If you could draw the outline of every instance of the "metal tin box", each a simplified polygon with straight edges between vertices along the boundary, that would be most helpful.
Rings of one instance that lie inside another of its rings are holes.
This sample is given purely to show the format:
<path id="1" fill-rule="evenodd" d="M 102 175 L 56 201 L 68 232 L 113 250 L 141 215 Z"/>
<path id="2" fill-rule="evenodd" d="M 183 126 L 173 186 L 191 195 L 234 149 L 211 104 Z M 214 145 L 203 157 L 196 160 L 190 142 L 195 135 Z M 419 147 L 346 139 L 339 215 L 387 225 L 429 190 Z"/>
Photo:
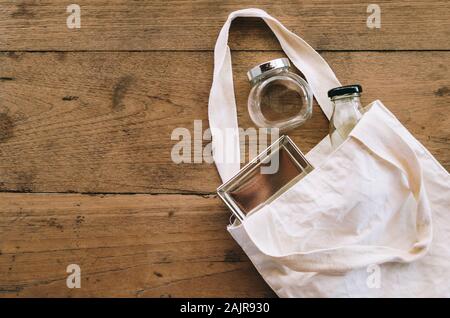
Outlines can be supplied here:
<path id="1" fill-rule="evenodd" d="M 255 212 L 278 197 L 300 179 L 313 170 L 312 166 L 298 148 L 288 136 L 281 136 L 278 140 L 246 165 L 233 177 L 228 181 L 220 186 L 217 190 L 218 195 L 231 210 L 236 217 L 242 222 L 248 214 Z"/>

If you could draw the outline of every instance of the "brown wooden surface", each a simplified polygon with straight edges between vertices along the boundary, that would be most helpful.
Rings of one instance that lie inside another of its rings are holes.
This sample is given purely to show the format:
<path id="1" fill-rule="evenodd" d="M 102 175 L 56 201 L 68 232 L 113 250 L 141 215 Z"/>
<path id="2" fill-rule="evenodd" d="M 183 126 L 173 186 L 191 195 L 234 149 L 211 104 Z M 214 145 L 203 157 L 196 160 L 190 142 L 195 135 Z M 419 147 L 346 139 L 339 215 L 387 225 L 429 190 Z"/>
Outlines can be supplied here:
<path id="1" fill-rule="evenodd" d="M 372 2 L 360 0 L 260 1 L 237 0 L 231 1 L 170 1 L 164 0 L 140 1 L 118 0 L 79 0 L 75 2 L 81 6 L 81 29 L 69 31 L 66 26 L 66 7 L 70 2 L 58 0 L 34 1 L 10 1 L 0 0 L 0 23 L 1 34 L 0 45 L 5 50 L 211 50 L 221 26 L 229 13 L 242 8 L 257 7 L 267 11 L 275 16 L 296 33 L 302 35 L 315 49 L 340 50 L 349 50 L 450 49 L 450 7 L 447 1 L 395 1 L 387 0 Z M 233 28 L 232 49 L 279 49 L 275 39 L 258 20 L 238 22 Z M 371 2 L 380 5 L 382 17 L 382 28 L 378 30 L 368 29 L 366 25 L 367 7 Z"/>
<path id="2" fill-rule="evenodd" d="M 188 195 L 131 195 L 25 194 L 0 194 L 0 296 L 61 296 L 176 297 L 224 296 L 231 297 L 274 296 L 270 290 L 258 276 L 256 270 L 224 229 L 228 222 L 229 214 L 215 197 Z M 66 285 L 66 267 L 74 262 L 81 267 L 81 289 L 69 289 Z"/>
<path id="3" fill-rule="evenodd" d="M 350 1 L 252 2 L 246 1 L 80 1 L 82 26 L 81 30 L 68 30 L 65 23 L 67 3 L 62 1 L 0 1 L 0 297 L 27 296 L 98 296 L 157 297 L 198 296 L 257 297 L 274 296 L 240 248 L 226 231 L 229 213 L 213 193 L 220 182 L 214 166 L 207 164 L 174 164 L 170 158 L 172 130 L 177 127 L 193 128 L 193 120 L 200 119 L 207 128 L 207 104 L 212 75 L 212 49 L 217 35 L 229 11 L 250 6 L 264 8 L 322 52 L 343 84 L 360 83 L 364 86 L 363 101 L 381 100 L 449 171 L 450 165 L 450 72 L 450 7 L 446 1 L 377 1 L 382 11 L 382 29 L 370 30 L 365 26 L 367 2 Z M 254 64 L 283 55 L 273 37 L 261 21 L 238 21 L 232 27 L 233 68 L 240 125 L 246 128 L 252 126 L 245 107 L 250 87 L 244 73 Z M 328 133 L 327 122 L 316 104 L 312 119 L 290 134 L 303 151 L 308 151 Z M 66 288 L 66 266 L 72 263 L 81 265 L 82 289 Z"/>
<path id="4" fill-rule="evenodd" d="M 3 117 L 3 129 L 1 141 L 0 188 L 9 191 L 59 192 L 213 193 L 220 182 L 214 166 L 210 164 L 174 164 L 170 158 L 172 146 L 178 142 L 170 140 L 172 130 L 177 127 L 186 127 L 193 131 L 193 121 L 200 118 L 207 129 L 207 104 L 212 72 L 212 55 L 208 52 L 97 53 L 26 53 L 1 55 L 2 75 L 12 79 L 0 82 L 0 87 L 4 93 L 0 107 Z M 328 52 L 323 55 L 334 68 L 343 83 L 360 82 L 365 89 L 363 100 L 367 103 L 377 98 L 381 99 L 431 152 L 449 169 L 450 165 L 449 145 L 450 119 L 447 115 L 450 98 L 448 79 L 448 66 L 450 62 L 450 52 L 393 52 L 388 54 L 376 52 Z M 245 105 L 250 87 L 244 73 L 253 63 L 280 56 L 281 52 L 235 52 L 234 57 L 235 82 L 241 125 L 248 128 L 251 124 Z M 307 124 L 291 133 L 305 152 L 327 134 L 327 121 L 316 104 L 314 116 Z"/>

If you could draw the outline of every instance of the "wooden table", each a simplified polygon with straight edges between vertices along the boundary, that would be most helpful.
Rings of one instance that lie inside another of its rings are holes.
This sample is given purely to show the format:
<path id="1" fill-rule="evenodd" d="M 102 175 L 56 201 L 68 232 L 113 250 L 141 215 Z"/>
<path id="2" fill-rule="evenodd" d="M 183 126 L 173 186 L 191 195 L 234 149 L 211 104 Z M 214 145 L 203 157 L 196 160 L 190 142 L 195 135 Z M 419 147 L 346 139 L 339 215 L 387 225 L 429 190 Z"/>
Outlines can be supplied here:
<path id="1" fill-rule="evenodd" d="M 213 50 L 216 37 L 228 13 L 236 9 L 256 6 L 266 10 L 320 51 L 344 84 L 361 83 L 364 88 L 363 102 L 380 99 L 448 170 L 450 166 L 450 6 L 447 1 L 375 1 L 381 8 L 381 29 L 369 29 L 366 25 L 368 1 L 266 1 L 256 4 L 249 1 L 176 1 L 78 0 L 81 10 L 81 29 L 68 29 L 66 23 L 68 2 L 55 0 L 37 1 L 1 1 L 0 9 L 0 296 L 88 296 L 167 297 L 192 296 L 269 297 L 274 295 L 226 230 L 229 213 L 214 193 L 221 180 L 212 164 L 174 164 L 170 156 L 172 147 L 171 132 L 176 127 L 193 128 L 193 121 L 199 118 L 207 129 L 207 101 L 212 78 Z M 237 20 L 233 25 L 230 41 L 240 125 L 246 128 L 252 125 L 246 110 L 246 101 L 250 88 L 244 73 L 257 63 L 283 55 L 275 39 L 260 20 Z M 327 134 L 328 124 L 316 104 L 313 119 L 290 134 L 305 153 Z M 78 264 L 81 269 L 81 289 L 69 289 L 66 285 L 68 264 Z"/>

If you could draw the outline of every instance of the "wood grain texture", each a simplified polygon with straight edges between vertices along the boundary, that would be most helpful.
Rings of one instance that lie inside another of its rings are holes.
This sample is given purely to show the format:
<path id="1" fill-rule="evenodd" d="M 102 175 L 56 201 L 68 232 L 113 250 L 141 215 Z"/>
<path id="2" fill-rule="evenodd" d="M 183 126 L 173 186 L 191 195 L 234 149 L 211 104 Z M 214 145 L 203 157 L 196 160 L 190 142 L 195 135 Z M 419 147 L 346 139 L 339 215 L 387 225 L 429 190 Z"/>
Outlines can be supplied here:
<path id="1" fill-rule="evenodd" d="M 220 182 L 215 166 L 208 164 L 174 164 L 171 159 L 171 148 L 178 142 L 170 140 L 173 129 L 183 126 L 193 132 L 193 120 L 203 120 L 203 129 L 207 128 L 207 105 L 212 73 L 212 57 L 210 52 L 126 52 L 118 53 L 84 52 L 80 53 L 5 53 L 0 56 L 0 153 L 0 189 L 4 191 L 37 192 L 178 193 L 213 193 Z M 448 170 L 450 166 L 450 116 L 450 85 L 448 76 L 450 61 L 450 52 L 328 52 L 323 54 L 344 84 L 361 83 L 364 88 L 363 101 L 367 103 L 379 98 Z M 282 55 L 278 52 L 236 52 L 233 56 L 236 93 L 238 106 L 239 122 L 244 129 L 252 126 L 245 106 L 250 87 L 244 74 L 252 65 Z M 313 118 L 303 126 L 289 133 L 305 153 L 327 135 L 328 124 L 316 104 Z"/>
<path id="2" fill-rule="evenodd" d="M 21 296 L 64 297 L 69 296 L 148 297 L 198 297 L 202 296 L 217 297 L 271 297 L 275 295 L 260 277 L 246 256 L 225 229 L 229 214 L 216 197 L 186 195 L 88 195 L 8 194 L 2 193 L 0 197 L 0 297 Z M 78 264 L 81 269 L 81 289 L 69 289 L 66 285 L 66 269 L 69 264 Z"/>
<path id="3" fill-rule="evenodd" d="M 66 7 L 70 2 L 55 0 L 36 1 L 32 0 L 9 1 L 1 0 L 0 5 L 0 50 L 211 50 L 221 27 L 230 11 L 255 6 L 267 11 L 278 19 L 294 32 L 301 35 L 316 49 L 329 50 L 395 50 L 450 49 L 450 7 L 447 1 L 395 1 L 381 0 L 375 2 L 381 7 L 382 29 L 369 29 L 366 25 L 367 7 L 371 2 L 348 0 L 341 1 L 327 0 L 293 1 L 249 1 L 245 0 L 233 1 L 183 1 L 149 0 L 145 1 L 113 0 L 80 0 L 76 2 L 81 8 L 81 29 L 71 30 L 66 27 Z M 231 39 L 231 47 L 235 49 L 255 49 L 260 50 L 279 49 L 276 41 L 259 20 L 235 21 Z"/>
<path id="4" fill-rule="evenodd" d="M 449 78 L 450 52 L 450 7 L 447 1 L 376 1 L 381 8 L 381 30 L 370 30 L 366 25 L 368 2 L 360 0 L 257 1 L 246 1 L 78 0 L 81 10 L 81 30 L 69 30 L 66 25 L 68 2 L 57 0 L 0 1 L 0 297 L 118 297 L 271 297 L 275 296 L 225 229 L 230 214 L 213 194 L 220 181 L 215 168 L 212 164 L 173 164 L 170 155 L 174 143 L 170 134 L 177 127 L 193 130 L 193 121 L 199 119 L 207 129 L 207 103 L 212 77 L 212 51 L 220 29 L 230 11 L 250 7 L 260 7 L 280 20 L 287 28 L 300 35 L 316 49 L 330 51 L 323 54 L 343 84 L 362 83 L 364 104 L 379 98 L 446 168 L 450 170 L 450 85 Z M 246 107 L 250 87 L 244 74 L 253 65 L 282 55 L 277 41 L 262 21 L 256 19 L 238 20 L 233 23 L 230 37 L 239 122 L 244 129 L 252 126 Z M 288 133 L 305 153 L 328 133 L 328 124 L 316 104 L 313 116 L 304 126 Z M 81 265 L 82 289 L 66 288 L 66 266 L 73 263 Z"/>

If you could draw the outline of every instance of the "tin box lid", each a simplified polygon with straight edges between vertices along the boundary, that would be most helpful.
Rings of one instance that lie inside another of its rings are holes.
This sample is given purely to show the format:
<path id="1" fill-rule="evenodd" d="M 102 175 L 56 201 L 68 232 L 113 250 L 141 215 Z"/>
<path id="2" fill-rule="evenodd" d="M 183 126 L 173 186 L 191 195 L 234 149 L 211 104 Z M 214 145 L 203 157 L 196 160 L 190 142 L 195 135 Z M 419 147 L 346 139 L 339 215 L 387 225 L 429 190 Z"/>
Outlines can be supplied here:
<path id="1" fill-rule="evenodd" d="M 220 186 L 217 190 L 218 195 L 238 219 L 242 221 L 246 218 L 247 214 L 253 213 L 271 202 L 275 199 L 288 188 L 307 173 L 314 169 L 306 158 L 289 137 L 284 135 L 246 165 L 234 176 L 229 180 Z M 285 153 L 285 158 L 288 159 L 297 172 L 287 175 L 282 175 L 286 170 L 286 162 L 278 156 L 281 150 Z M 244 194 L 243 198 L 249 202 L 239 202 L 237 192 Z M 267 174 L 268 178 L 261 179 L 258 176 Z M 265 164 L 270 164 L 270 167 L 263 168 Z M 248 192 L 247 189 L 253 189 L 254 192 Z M 250 202 L 255 198 L 257 202 Z M 266 169 L 264 173 L 261 169 Z M 258 181 L 263 181 L 261 185 Z M 275 159 L 274 163 L 271 159 Z M 245 192 L 241 191 L 245 188 Z M 269 189 L 271 191 L 264 191 Z"/>

